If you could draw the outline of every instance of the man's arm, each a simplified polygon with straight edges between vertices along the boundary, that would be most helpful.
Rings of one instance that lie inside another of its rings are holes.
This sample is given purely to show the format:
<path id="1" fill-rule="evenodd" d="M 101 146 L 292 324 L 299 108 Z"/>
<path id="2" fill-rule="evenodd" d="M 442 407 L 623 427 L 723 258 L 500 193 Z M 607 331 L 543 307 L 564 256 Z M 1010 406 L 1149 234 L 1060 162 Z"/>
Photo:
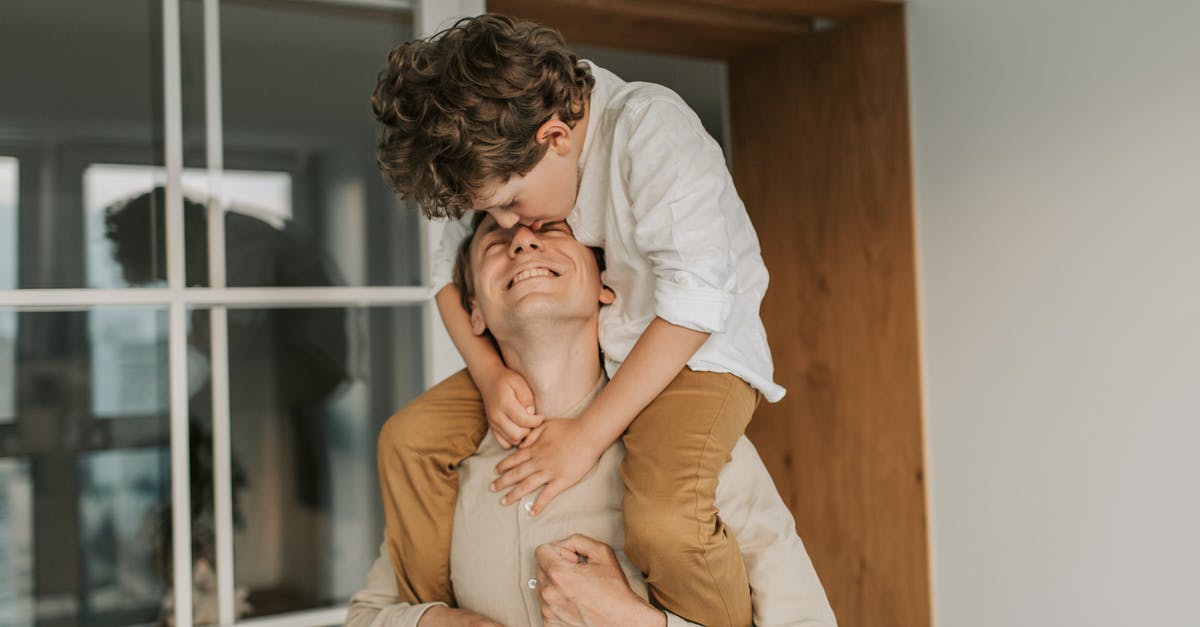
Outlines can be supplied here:
<path id="1" fill-rule="evenodd" d="M 716 497 L 716 503 L 720 516 L 736 536 L 751 586 L 754 624 L 758 627 L 791 626 L 816 627 L 836 627 L 836 620 L 816 571 L 796 530 L 793 516 L 783 501 L 757 451 L 745 436 L 735 444 L 731 461 L 720 474 Z"/>
<path id="2" fill-rule="evenodd" d="M 445 605 L 440 603 L 434 603 L 414 605 L 398 600 L 394 571 L 387 550 L 386 538 L 380 548 L 380 554 L 368 572 L 366 586 L 361 590 L 352 596 L 344 627 L 407 627 L 428 626 L 422 623 L 422 617 L 431 608 Z"/>

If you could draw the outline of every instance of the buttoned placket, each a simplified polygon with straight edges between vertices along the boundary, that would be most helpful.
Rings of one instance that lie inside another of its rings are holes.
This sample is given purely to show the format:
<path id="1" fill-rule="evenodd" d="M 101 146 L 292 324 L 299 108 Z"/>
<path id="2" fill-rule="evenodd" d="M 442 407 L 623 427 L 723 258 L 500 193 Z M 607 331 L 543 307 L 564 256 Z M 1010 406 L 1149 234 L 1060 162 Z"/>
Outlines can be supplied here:
<path id="1" fill-rule="evenodd" d="M 540 601 L 537 593 L 536 560 L 530 559 L 539 543 L 537 532 L 537 520 L 532 514 L 534 495 L 530 495 L 525 497 L 518 507 L 512 508 L 517 521 L 518 537 L 522 587 L 522 595 L 528 616 L 532 619 L 540 616 Z"/>

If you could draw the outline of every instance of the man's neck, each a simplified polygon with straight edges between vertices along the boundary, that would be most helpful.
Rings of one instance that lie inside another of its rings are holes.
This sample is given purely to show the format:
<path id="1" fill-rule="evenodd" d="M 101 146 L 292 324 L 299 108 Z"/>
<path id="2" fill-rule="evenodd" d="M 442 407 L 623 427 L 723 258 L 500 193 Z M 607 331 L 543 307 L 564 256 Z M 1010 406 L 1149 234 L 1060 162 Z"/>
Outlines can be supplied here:
<path id="1" fill-rule="evenodd" d="M 590 332 L 574 324 L 552 325 L 540 324 L 536 334 L 532 331 L 514 333 L 504 342 L 500 342 L 501 353 L 507 365 L 523 377 L 532 389 L 536 402 L 537 413 L 550 417 L 560 417 L 573 408 L 594 389 L 601 374 L 596 328 L 593 320 Z"/>

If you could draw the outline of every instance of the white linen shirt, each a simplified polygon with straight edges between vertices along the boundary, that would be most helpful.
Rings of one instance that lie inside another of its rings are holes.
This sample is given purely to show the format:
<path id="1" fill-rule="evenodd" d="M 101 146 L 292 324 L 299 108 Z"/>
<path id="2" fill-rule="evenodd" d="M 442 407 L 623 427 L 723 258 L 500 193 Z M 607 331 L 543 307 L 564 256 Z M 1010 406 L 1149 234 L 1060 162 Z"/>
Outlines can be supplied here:
<path id="1" fill-rule="evenodd" d="M 510 506 L 499 505 L 500 494 L 488 491 L 495 465 L 508 454 L 489 432 L 477 452 L 460 466 L 460 488 L 453 526 L 451 550 L 451 580 L 459 604 L 508 626 L 542 625 L 537 589 L 535 548 L 579 532 L 611 546 L 634 592 L 644 599 L 648 597 L 642 574 L 626 559 L 621 511 L 622 486 L 619 469 L 625 450 L 620 440 L 613 444 L 580 482 L 560 494 L 539 516 L 532 516 L 528 509 L 537 497 L 537 492 Z M 836 627 L 836 621 L 822 586 L 788 511 L 754 447 L 744 436 L 736 443 L 731 460 L 720 473 L 715 502 L 720 514 L 737 539 L 750 584 L 754 624 L 760 627 Z M 367 586 L 352 597 L 345 627 L 415 627 L 430 604 L 412 605 L 398 601 L 394 573 L 385 540 L 367 578 Z M 603 381 L 567 415 L 576 416 L 601 390 Z M 668 627 L 693 624 L 667 612 Z"/>
<path id="2" fill-rule="evenodd" d="M 755 387 L 769 403 L 779 401 L 786 391 L 773 381 L 773 365 L 759 309 L 768 281 L 757 236 L 734 186 L 720 147 L 704 129 L 696 114 L 671 89 L 651 83 L 627 82 L 588 61 L 596 81 L 590 97 L 588 128 L 580 160 L 581 180 L 576 204 L 567 220 L 579 242 L 605 249 L 607 268 L 602 279 L 616 293 L 616 301 L 600 311 L 600 343 L 609 377 L 613 376 L 649 323 L 657 316 L 673 324 L 712 334 L 686 365 L 696 371 L 730 372 Z M 447 225 L 432 268 L 435 291 L 451 281 L 455 250 L 469 232 L 470 215 Z"/>

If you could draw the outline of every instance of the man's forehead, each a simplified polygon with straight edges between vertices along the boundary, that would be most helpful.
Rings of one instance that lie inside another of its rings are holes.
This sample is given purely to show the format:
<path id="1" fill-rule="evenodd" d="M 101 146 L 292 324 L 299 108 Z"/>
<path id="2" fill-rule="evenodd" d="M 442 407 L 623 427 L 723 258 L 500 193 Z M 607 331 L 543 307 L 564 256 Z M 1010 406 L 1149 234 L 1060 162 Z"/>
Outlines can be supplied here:
<path id="1" fill-rule="evenodd" d="M 484 212 L 479 212 L 482 218 L 476 217 L 476 227 L 471 236 L 472 246 L 486 235 L 494 231 L 503 230 L 491 214 Z"/>

